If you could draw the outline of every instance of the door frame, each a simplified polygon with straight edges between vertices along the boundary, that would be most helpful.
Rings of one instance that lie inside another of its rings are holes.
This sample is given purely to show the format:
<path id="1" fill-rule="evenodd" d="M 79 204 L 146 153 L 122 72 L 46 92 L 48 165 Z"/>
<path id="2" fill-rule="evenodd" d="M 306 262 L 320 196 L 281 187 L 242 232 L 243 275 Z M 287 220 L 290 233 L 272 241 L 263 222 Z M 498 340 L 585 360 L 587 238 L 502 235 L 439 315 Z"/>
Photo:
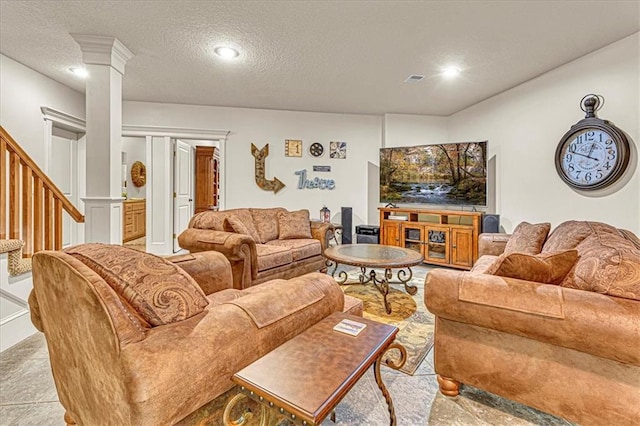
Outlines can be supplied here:
<path id="1" fill-rule="evenodd" d="M 149 126 L 137 126 L 125 125 L 122 130 L 122 136 L 145 137 L 147 145 L 147 191 L 146 189 L 147 252 L 162 255 L 168 255 L 173 253 L 173 207 L 172 162 L 173 152 L 171 139 L 217 141 L 220 149 L 220 208 L 224 210 L 226 194 L 226 171 L 225 162 L 226 142 L 230 131 Z"/>
<path id="2" fill-rule="evenodd" d="M 51 175 L 51 160 L 54 147 L 53 136 L 54 128 L 70 132 L 75 133 L 77 142 L 76 147 L 75 164 L 76 173 L 73 177 L 77 182 L 77 199 L 75 205 L 79 212 L 84 215 L 84 204 L 83 200 L 86 196 L 86 124 L 85 120 L 46 106 L 42 106 L 41 110 L 44 120 L 44 171 L 46 175 Z M 75 243 L 85 243 L 85 227 L 84 223 L 77 223 L 73 222 L 74 228 L 71 233 L 75 235 Z"/>

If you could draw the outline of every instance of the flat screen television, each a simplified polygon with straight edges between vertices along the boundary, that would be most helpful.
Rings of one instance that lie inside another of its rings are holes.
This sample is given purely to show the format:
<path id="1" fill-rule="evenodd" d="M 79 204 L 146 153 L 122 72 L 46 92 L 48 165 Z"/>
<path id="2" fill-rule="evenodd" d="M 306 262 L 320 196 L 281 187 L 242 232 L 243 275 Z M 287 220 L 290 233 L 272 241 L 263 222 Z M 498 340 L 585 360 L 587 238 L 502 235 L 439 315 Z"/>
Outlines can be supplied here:
<path id="1" fill-rule="evenodd" d="M 380 202 L 397 204 L 408 203 L 467 206 L 486 206 L 487 200 L 487 141 L 481 142 L 466 142 L 387 148 L 380 148 Z"/>

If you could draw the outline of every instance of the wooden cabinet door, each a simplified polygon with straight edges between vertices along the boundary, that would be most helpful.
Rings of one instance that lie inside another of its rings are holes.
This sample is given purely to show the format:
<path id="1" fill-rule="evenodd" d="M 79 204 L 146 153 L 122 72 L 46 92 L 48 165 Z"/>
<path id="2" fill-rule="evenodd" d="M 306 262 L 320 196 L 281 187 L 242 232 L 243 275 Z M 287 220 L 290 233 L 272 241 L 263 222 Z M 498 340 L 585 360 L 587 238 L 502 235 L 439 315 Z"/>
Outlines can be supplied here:
<path id="1" fill-rule="evenodd" d="M 381 243 L 382 245 L 397 246 L 401 246 L 400 237 L 400 223 L 396 223 L 382 222 L 382 236 Z"/>
<path id="2" fill-rule="evenodd" d="M 452 265 L 471 268 L 474 262 L 473 255 L 473 229 L 460 229 L 452 228 L 451 233 L 451 261 Z"/>
<path id="3" fill-rule="evenodd" d="M 430 263 L 445 264 L 445 265 L 450 263 L 450 228 L 447 226 L 429 225 L 425 225 L 424 236 L 424 255 L 425 261 Z"/>
<path id="4" fill-rule="evenodd" d="M 425 228 L 421 225 L 415 225 L 407 223 L 403 223 L 401 227 L 401 246 L 405 248 L 413 250 L 418 252 L 424 256 L 424 232 Z"/>
<path id="5" fill-rule="evenodd" d="M 145 210 L 136 210 L 134 213 L 134 233 L 136 238 L 139 238 L 145 235 Z"/>

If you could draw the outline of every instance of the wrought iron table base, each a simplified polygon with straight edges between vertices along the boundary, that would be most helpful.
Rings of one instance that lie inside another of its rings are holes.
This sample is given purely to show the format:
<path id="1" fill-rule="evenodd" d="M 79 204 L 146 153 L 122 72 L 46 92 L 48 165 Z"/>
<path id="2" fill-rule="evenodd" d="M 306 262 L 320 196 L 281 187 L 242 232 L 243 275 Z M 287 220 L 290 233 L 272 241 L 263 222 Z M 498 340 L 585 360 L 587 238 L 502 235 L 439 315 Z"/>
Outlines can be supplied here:
<path id="1" fill-rule="evenodd" d="M 372 283 L 383 296 L 384 304 L 387 314 L 391 314 L 392 310 L 387 298 L 389 291 L 389 285 L 392 281 L 393 275 L 392 268 L 385 268 L 382 278 L 378 276 L 372 267 L 367 274 L 367 267 L 360 267 L 359 282 L 362 284 Z M 404 285 L 406 292 L 411 295 L 416 295 L 418 287 L 408 284 L 413 275 L 411 267 L 406 267 L 407 272 L 404 268 L 398 268 L 397 276 L 397 280 Z M 345 284 L 348 278 L 347 272 L 343 270 L 339 272 L 337 281 L 340 285 Z M 335 274 L 339 265 L 338 262 L 327 260 L 326 265 L 333 268 L 331 274 L 335 279 Z"/>

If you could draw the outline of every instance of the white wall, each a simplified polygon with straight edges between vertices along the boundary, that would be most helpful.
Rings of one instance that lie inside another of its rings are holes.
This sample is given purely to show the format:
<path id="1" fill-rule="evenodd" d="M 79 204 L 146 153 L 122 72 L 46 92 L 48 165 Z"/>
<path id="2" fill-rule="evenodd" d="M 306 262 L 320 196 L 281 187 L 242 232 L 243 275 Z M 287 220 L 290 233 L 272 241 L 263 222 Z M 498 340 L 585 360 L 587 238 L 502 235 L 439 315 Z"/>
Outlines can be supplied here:
<path id="1" fill-rule="evenodd" d="M 416 145 L 435 144 L 449 141 L 448 128 L 448 117 L 414 115 L 392 114 L 385 114 L 384 119 L 384 147 L 412 146 Z"/>
<path id="2" fill-rule="evenodd" d="M 3 55 L 0 55 L 0 123 L 44 171 L 45 161 L 44 138 L 44 124 L 41 106 L 46 106 L 66 113 L 79 118 L 85 118 L 85 110 L 84 95 L 45 76 Z"/>
<path id="3" fill-rule="evenodd" d="M 125 153 L 126 161 L 127 197 L 128 199 L 135 198 L 146 198 L 146 185 L 137 188 L 133 183 L 131 177 L 131 170 L 133 165 L 136 161 L 140 161 L 147 166 L 146 159 L 146 139 L 143 137 L 122 137 L 122 152 Z"/>
<path id="4" fill-rule="evenodd" d="M 160 126 L 231 131 L 226 142 L 225 165 L 225 208 L 282 206 L 290 210 L 309 209 L 313 218 L 318 218 L 320 210 L 324 204 L 331 210 L 333 219 L 340 211 L 341 206 L 353 207 L 354 225 L 367 223 L 367 162 L 376 162 L 382 138 L 382 117 L 376 116 L 282 111 L 137 102 L 123 102 L 123 124 L 128 125 Z M 260 149 L 269 142 L 269 155 L 266 160 L 266 176 L 268 180 L 277 177 L 287 186 L 276 194 L 261 189 L 256 185 L 254 177 L 254 158 L 251 154 L 251 142 Z M 333 178 L 337 184 L 334 190 L 307 189 L 297 190 L 298 178 L 293 172 L 307 168 L 308 177 Z M 283 156 L 285 139 L 303 139 L 303 158 L 296 158 Z M 347 141 L 347 159 L 341 160 L 328 158 L 329 141 Z M 325 148 L 325 154 L 319 158 L 311 157 L 307 149 L 312 142 L 321 142 Z M 312 172 L 313 165 L 331 165 L 331 173 Z"/>
<path id="5" fill-rule="evenodd" d="M 85 118 L 84 95 L 10 59 L 0 54 L 0 123 L 5 129 L 41 168 L 45 170 L 45 129 L 41 106 L 47 106 L 80 118 Z M 7 270 L 7 255 L 3 253 L 0 257 L 0 289 L 6 294 L 0 297 L 0 351 L 8 348 L 36 331 L 31 323 L 27 306 L 27 298 L 32 285 L 31 273 L 9 278 Z"/>
<path id="6" fill-rule="evenodd" d="M 489 157 L 497 155 L 497 211 L 501 216 L 501 223 L 509 233 L 521 221 L 537 222 L 548 221 L 554 226 L 566 220 L 579 219 L 602 221 L 640 233 L 640 171 L 636 170 L 630 181 L 618 191 L 608 196 L 590 197 L 574 192 L 560 178 L 555 170 L 554 155 L 559 140 L 571 125 L 585 117 L 579 106 L 580 98 L 590 93 L 604 95 L 605 103 L 598 116 L 613 122 L 629 134 L 637 146 L 640 141 L 640 32 L 624 39 L 469 108 L 450 117 L 448 134 L 451 140 L 489 140 Z"/>

